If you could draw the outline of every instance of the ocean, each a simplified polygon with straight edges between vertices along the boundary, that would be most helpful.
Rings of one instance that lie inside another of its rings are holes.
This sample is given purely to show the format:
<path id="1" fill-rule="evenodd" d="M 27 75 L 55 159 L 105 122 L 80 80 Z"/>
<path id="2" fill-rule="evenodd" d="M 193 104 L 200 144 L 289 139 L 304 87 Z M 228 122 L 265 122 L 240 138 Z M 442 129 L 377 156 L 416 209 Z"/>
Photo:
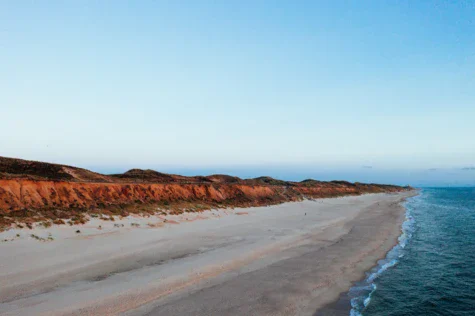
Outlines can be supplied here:
<path id="1" fill-rule="evenodd" d="M 406 212 L 406 220 L 403 225 L 403 232 L 399 239 L 399 244 L 390 251 L 385 259 L 380 261 L 376 267 L 368 272 L 365 280 L 355 285 L 348 293 L 352 307 L 350 316 L 379 316 L 438 315 L 475 315 L 475 188 L 429 188 L 421 190 L 420 195 L 409 199 L 405 202 Z"/>

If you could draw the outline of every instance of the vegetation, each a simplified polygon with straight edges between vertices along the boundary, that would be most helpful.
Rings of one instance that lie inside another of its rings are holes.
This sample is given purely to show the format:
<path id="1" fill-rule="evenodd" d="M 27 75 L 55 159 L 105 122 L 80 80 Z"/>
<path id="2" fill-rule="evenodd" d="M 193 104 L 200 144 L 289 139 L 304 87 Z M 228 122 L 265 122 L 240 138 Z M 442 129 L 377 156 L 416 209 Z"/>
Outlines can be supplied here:
<path id="1" fill-rule="evenodd" d="M 26 227 L 32 229 L 36 223 L 46 228 L 54 224 L 82 225 L 86 223 L 90 217 L 114 222 L 116 217 L 125 217 L 131 214 L 138 214 L 143 216 L 160 215 L 176 215 L 199 212 L 215 208 L 225 208 L 263 206 L 314 198 L 333 197 L 347 195 L 357 195 L 365 193 L 394 192 L 411 189 L 387 185 L 352 183 L 341 181 L 323 182 L 310 179 L 299 182 L 284 181 L 267 177 L 243 180 L 239 178 L 225 175 L 219 175 L 188 177 L 164 174 L 151 170 L 133 169 L 121 175 L 103 175 L 79 168 L 68 166 L 0 157 L 0 180 L 6 180 L 0 189 L 0 231 L 14 225 L 19 228 Z M 27 187 L 30 192 L 27 199 L 24 191 L 15 189 L 19 187 Z"/>

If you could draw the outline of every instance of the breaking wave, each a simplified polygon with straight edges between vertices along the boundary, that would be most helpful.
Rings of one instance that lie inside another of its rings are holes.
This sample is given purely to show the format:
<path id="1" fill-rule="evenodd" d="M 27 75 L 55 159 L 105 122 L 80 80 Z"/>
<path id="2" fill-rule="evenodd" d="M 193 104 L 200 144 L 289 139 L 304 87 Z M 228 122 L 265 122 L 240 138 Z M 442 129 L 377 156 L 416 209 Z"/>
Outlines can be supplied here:
<path id="1" fill-rule="evenodd" d="M 398 239 L 398 244 L 389 251 L 385 258 L 379 261 L 376 267 L 375 267 L 366 273 L 366 278 L 362 281 L 358 283 L 350 289 L 349 294 L 351 298 L 351 307 L 350 316 L 361 316 L 364 309 L 368 306 L 371 301 L 372 294 L 376 291 L 377 285 L 374 283 L 376 279 L 388 270 L 398 264 L 400 258 L 402 258 L 405 254 L 404 249 L 414 233 L 415 223 L 412 213 L 412 209 L 406 202 L 404 205 L 406 209 L 405 216 L 405 220 L 402 226 L 402 232 Z"/>

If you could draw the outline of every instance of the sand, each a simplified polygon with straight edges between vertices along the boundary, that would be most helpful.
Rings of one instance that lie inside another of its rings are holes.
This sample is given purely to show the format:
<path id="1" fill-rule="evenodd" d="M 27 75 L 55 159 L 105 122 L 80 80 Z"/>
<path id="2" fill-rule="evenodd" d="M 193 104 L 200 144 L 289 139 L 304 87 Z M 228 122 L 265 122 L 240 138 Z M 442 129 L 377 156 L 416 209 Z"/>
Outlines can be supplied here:
<path id="1" fill-rule="evenodd" d="M 94 219 L 82 226 L 58 226 L 28 230 L 11 230 L 0 234 L 0 249 L 0 315 L 278 315 L 312 315 L 326 304 L 335 300 L 392 248 L 400 234 L 401 224 L 404 218 L 404 210 L 400 202 L 415 192 L 392 194 L 370 194 L 356 197 L 310 200 L 273 206 L 230 210 L 216 210 L 172 216 L 130 217 L 111 222 Z"/>

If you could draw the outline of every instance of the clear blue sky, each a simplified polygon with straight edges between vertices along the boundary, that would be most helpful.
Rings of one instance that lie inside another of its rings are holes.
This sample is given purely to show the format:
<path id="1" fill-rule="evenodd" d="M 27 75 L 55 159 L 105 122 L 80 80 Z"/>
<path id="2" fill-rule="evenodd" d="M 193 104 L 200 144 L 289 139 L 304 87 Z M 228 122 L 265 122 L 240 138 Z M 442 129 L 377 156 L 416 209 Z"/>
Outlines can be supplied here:
<path id="1" fill-rule="evenodd" d="M 361 179 L 377 170 L 425 170 L 435 168 L 452 171 L 475 165 L 475 1 L 424 1 L 0 1 L 0 155 L 78 165 L 101 171 L 125 170 L 131 166 L 164 170 L 229 171 L 243 175 L 245 170 L 272 170 L 277 175 L 285 169 L 291 179 L 293 171 L 311 175 L 324 170 L 339 170 L 339 178 Z M 451 183 L 475 183 L 475 171 L 466 170 Z M 388 177 L 367 179 L 403 182 L 407 180 Z"/>

